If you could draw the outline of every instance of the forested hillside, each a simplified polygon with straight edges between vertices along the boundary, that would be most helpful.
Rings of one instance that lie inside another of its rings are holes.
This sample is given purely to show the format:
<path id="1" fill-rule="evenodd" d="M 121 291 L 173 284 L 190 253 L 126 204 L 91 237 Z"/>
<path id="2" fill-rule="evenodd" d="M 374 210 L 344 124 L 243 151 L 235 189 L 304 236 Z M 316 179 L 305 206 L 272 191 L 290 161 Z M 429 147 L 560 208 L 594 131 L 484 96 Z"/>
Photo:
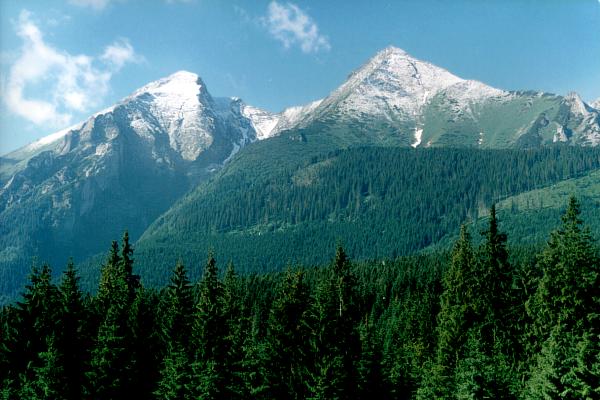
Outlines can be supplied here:
<path id="1" fill-rule="evenodd" d="M 488 150 L 439 148 L 415 149 L 364 147 L 335 151 L 303 161 L 293 150 L 305 146 L 299 143 L 275 148 L 290 152 L 274 155 L 268 164 L 257 164 L 258 171 L 251 168 L 258 159 L 265 159 L 260 147 L 249 148 L 220 175 L 206 185 L 202 185 L 179 202 L 149 228 L 138 243 L 138 258 L 144 279 L 163 285 L 168 279 L 168 267 L 180 258 L 193 263 L 201 263 L 199 256 L 207 247 L 213 247 L 218 258 L 231 260 L 245 272 L 280 270 L 289 264 L 317 265 L 325 263 L 330 249 L 341 239 L 350 255 L 360 260 L 384 258 L 410 254 L 434 244 L 447 235 L 457 235 L 460 224 L 485 216 L 492 203 L 510 196 L 555 184 L 563 180 L 580 176 L 600 167 L 600 151 L 596 149 L 560 146 L 529 150 Z M 543 230 L 532 226 L 537 234 L 533 243 L 540 243 L 552 227 L 544 226 Z M 521 225 L 517 209 L 507 230 Z M 264 149 L 274 149 L 273 143 L 261 143 Z M 282 142 L 290 139 L 273 138 Z M 569 195 L 560 198 L 563 203 Z"/>
<path id="2" fill-rule="evenodd" d="M 0 314 L 0 379 L 3 399 L 190 399 L 281 398 L 348 399 L 429 399 L 438 398 L 591 399 L 600 398 L 600 271 L 599 248 L 581 219 L 579 203 L 572 197 L 560 223 L 538 254 L 506 248 L 507 239 L 493 207 L 478 246 L 464 227 L 451 251 L 354 264 L 340 246 L 331 264 L 323 268 L 292 268 L 280 273 L 238 275 L 233 264 L 218 264 L 210 253 L 198 283 L 191 283 L 183 263 L 174 264 L 169 284 L 159 290 L 144 287 L 137 274 L 137 262 L 127 234 L 120 247 L 114 242 L 103 265 L 97 293 L 92 296 L 81 292 L 77 269 L 70 263 L 58 284 L 52 280 L 49 266 L 34 268 L 19 303 L 4 307 Z M 198 270 L 198 264 L 188 264 L 191 270 Z"/>

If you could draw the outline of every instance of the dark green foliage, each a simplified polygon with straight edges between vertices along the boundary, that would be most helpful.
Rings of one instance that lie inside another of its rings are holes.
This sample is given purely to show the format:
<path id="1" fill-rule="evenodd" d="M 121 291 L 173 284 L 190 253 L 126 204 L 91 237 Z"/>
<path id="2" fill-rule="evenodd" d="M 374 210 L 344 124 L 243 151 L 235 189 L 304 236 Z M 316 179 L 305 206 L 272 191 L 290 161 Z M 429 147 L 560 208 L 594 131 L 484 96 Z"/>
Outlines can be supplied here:
<path id="1" fill-rule="evenodd" d="M 269 318 L 267 340 L 265 348 L 267 364 L 271 373 L 265 377 L 269 385 L 267 391 L 270 398 L 286 398 L 299 399 L 306 398 L 309 392 L 308 387 L 311 369 L 314 361 L 310 346 L 311 333 L 310 318 L 310 295 L 309 288 L 304 280 L 304 271 L 293 272 L 289 269 L 280 288 L 278 297 L 274 303 Z"/>
<path id="2" fill-rule="evenodd" d="M 441 307 L 438 315 L 436 359 L 420 391 L 419 398 L 448 397 L 456 389 L 454 385 L 453 372 L 460 357 L 460 353 L 467 339 L 467 334 L 476 321 L 477 301 L 475 266 L 476 260 L 470 237 L 465 225 L 461 229 L 460 237 L 453 250 L 450 265 L 443 278 L 444 291 L 441 297 Z"/>
<path id="3" fill-rule="evenodd" d="M 119 256 L 119 245 L 113 241 L 107 260 L 103 268 L 97 296 L 98 316 L 100 322 L 96 339 L 90 357 L 90 368 L 87 374 L 88 380 L 87 393 L 97 399 L 127 398 L 140 389 L 134 385 L 141 382 L 140 369 L 144 367 L 135 365 L 139 360 L 135 357 L 137 346 L 144 342 L 145 336 L 136 330 L 140 308 L 140 303 L 132 283 L 132 267 L 131 250 L 128 243 L 128 237 L 125 233 L 123 240 L 123 250 Z"/>
<path id="4" fill-rule="evenodd" d="M 552 233 L 547 245 L 539 258 L 539 268 L 542 274 L 535 293 L 527 304 L 532 321 L 529 333 L 529 350 L 533 356 L 533 360 L 527 394 L 533 398 L 538 393 L 544 393 L 547 397 L 578 398 L 594 398 L 594 392 L 598 393 L 598 377 L 589 372 L 597 368 L 598 348 L 597 343 L 600 333 L 600 321 L 598 317 L 600 307 L 600 268 L 597 248 L 587 228 L 579 216 L 580 212 L 578 200 L 572 197 L 564 214 L 561 227 Z"/>
<path id="5" fill-rule="evenodd" d="M 38 355 L 48 349 L 47 339 L 56 333 L 59 307 L 59 293 L 57 288 L 51 281 L 51 269 L 45 264 L 40 270 L 33 266 L 30 278 L 30 283 L 26 288 L 22 301 L 17 303 L 14 321 L 17 327 L 17 332 L 14 338 L 15 342 L 15 351 L 9 354 L 10 359 L 9 363 L 11 370 L 20 373 L 19 380 L 27 382 L 33 381 L 36 368 L 41 366 L 42 359 Z M 13 379 L 17 381 L 17 375 Z"/>
<path id="6" fill-rule="evenodd" d="M 23 385 L 20 391 L 20 397 L 24 399 L 39 400 L 61 400 L 74 397 L 68 397 L 69 391 L 66 385 L 69 379 L 64 376 L 65 372 L 62 366 L 61 359 L 61 355 L 54 344 L 55 338 L 51 336 L 48 339 L 48 345 L 47 350 L 39 353 L 39 360 L 36 366 L 32 366 L 32 377 L 24 379 Z"/>
<path id="7" fill-rule="evenodd" d="M 342 247 L 338 246 L 335 258 L 329 270 L 325 274 L 318 286 L 315 298 L 315 319 L 317 327 L 314 339 L 314 350 L 317 355 L 312 385 L 315 398 L 334 398 L 347 399 L 355 397 L 358 387 L 358 363 L 360 359 L 361 349 L 358 328 L 360 317 L 355 278 L 351 271 L 351 264 Z"/>
<path id="8" fill-rule="evenodd" d="M 224 292 L 222 283 L 218 278 L 216 262 L 211 252 L 206 263 L 199 289 L 199 298 L 196 308 L 194 325 L 192 331 L 193 344 L 192 377 L 191 391 L 199 398 L 206 399 L 227 398 L 228 371 L 224 369 L 224 362 L 227 356 L 228 345 L 227 338 L 227 323 L 224 313 Z"/>
<path id="9" fill-rule="evenodd" d="M 189 349 L 190 339 L 192 331 L 193 316 L 194 310 L 194 296 L 192 286 L 187 276 L 187 272 L 182 262 L 178 262 L 173 272 L 170 285 L 167 287 L 163 297 L 162 314 L 163 314 L 161 323 L 163 339 L 170 345 L 176 346 L 181 346 L 185 349 Z"/>
<path id="10" fill-rule="evenodd" d="M 140 272 L 146 281 L 163 286 L 169 279 L 163 261 L 174 264 L 178 257 L 184 257 L 190 265 L 200 263 L 206 248 L 213 247 L 216 257 L 233 260 L 242 273 L 281 271 L 289 264 L 322 265 L 328 262 L 327 255 L 340 239 L 345 245 L 346 251 L 358 260 L 379 259 L 411 254 L 436 243 L 447 235 L 457 235 L 461 223 L 487 214 L 488 207 L 503 198 L 581 175 L 600 166 L 599 150 L 559 146 L 528 151 L 436 148 L 414 149 L 363 147 L 306 155 L 301 152 L 290 154 L 257 154 L 263 145 L 254 146 L 211 181 L 200 186 L 151 226 L 137 245 L 137 258 L 144 267 Z M 542 241 L 549 229 L 525 225 L 522 229 L 534 230 Z M 549 217 L 559 217 L 555 210 Z M 290 150 L 282 143 L 282 151 Z M 518 219 L 512 225 L 520 227 Z"/>
<path id="11" fill-rule="evenodd" d="M 76 399 L 81 397 L 81 390 L 84 380 L 84 369 L 87 356 L 84 351 L 88 344 L 86 341 L 86 330 L 88 327 L 84 325 L 88 318 L 83 299 L 83 295 L 79 287 L 79 278 L 72 260 L 70 260 L 64 273 L 62 281 L 59 287 L 61 298 L 60 321 L 59 319 L 60 328 L 58 334 L 58 347 L 62 353 L 63 361 L 62 365 L 66 386 L 64 394 L 67 399 Z"/>
<path id="12" fill-rule="evenodd" d="M 193 286 L 182 263 L 177 263 L 168 286 L 159 292 L 144 287 L 133 278 L 133 255 L 125 235 L 121 249 L 114 242 L 103 268 L 97 295 L 83 295 L 75 266 L 69 262 L 59 287 L 53 285 L 49 267 L 34 268 L 20 303 L 0 309 L 0 399 L 130 399 L 134 398 L 177 399 L 415 399 L 596 399 L 600 397 L 600 313 L 598 249 L 581 220 L 577 200 L 570 201 L 562 223 L 542 250 L 527 248 L 508 248 L 493 207 L 479 246 L 464 226 L 452 252 L 437 252 L 395 259 L 352 263 L 341 246 L 329 267 L 288 269 L 285 273 L 237 275 L 231 262 L 221 279 L 214 256 L 209 255 L 199 284 Z"/>
<path id="13" fill-rule="evenodd" d="M 188 352 L 181 347 L 171 347 L 162 362 L 162 369 L 160 375 L 160 379 L 158 383 L 158 388 L 155 392 L 155 398 L 163 400 L 189 400 L 194 399 L 191 388 L 192 380 L 189 365 L 189 357 Z"/>

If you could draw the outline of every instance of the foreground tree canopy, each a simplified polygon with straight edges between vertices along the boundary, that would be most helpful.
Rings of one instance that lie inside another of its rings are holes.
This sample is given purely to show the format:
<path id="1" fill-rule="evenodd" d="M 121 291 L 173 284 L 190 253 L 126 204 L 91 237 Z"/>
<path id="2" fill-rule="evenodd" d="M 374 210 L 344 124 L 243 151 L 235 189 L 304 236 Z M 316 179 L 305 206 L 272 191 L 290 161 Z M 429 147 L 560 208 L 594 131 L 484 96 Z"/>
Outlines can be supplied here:
<path id="1" fill-rule="evenodd" d="M 175 264 L 169 285 L 159 290 L 144 288 L 134 273 L 134 253 L 126 233 L 120 246 L 113 242 L 103 267 L 96 295 L 82 293 L 76 268 L 70 261 L 59 283 L 54 283 L 49 266 L 34 267 L 20 301 L 0 310 L 0 394 L 3 399 L 267 399 L 285 398 L 300 399 L 437 399 L 600 399 L 600 263 L 597 246 L 580 217 L 579 203 L 572 197 L 560 224 L 540 252 L 506 248 L 507 237 L 500 230 L 494 207 L 479 245 L 474 244 L 467 228 L 463 227 L 451 253 L 439 252 L 387 261 L 352 263 L 341 246 L 329 266 L 320 269 L 289 268 L 285 273 L 239 276 L 231 263 L 222 271 L 210 253 L 199 282 L 191 283 L 184 263 Z"/>

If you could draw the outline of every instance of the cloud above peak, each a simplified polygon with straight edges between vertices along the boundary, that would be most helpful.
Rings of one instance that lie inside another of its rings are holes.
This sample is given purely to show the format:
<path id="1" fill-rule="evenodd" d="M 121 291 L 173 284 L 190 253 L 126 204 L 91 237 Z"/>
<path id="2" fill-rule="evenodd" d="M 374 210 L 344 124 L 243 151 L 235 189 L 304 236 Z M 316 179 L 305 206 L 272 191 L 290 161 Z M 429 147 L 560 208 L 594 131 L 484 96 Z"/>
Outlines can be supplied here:
<path id="1" fill-rule="evenodd" d="M 286 49 L 297 44 L 304 53 L 316 53 L 320 51 L 328 51 L 331 47 L 327 37 L 319 33 L 319 29 L 317 25 L 310 16 L 296 5 L 292 3 L 282 4 L 276 1 L 271 1 L 268 7 L 266 17 L 263 18 L 263 22 L 272 36 L 281 42 Z"/>
<path id="2" fill-rule="evenodd" d="M 82 54 L 72 55 L 47 43 L 42 32 L 29 11 L 23 10 L 15 24 L 17 35 L 22 39 L 22 46 L 10 68 L 7 79 L 3 87 L 4 101 L 9 111 L 37 125 L 49 125 L 56 128 L 65 126 L 71 123 L 75 112 L 87 112 L 100 105 L 102 98 L 108 93 L 112 76 L 128 63 L 141 61 L 141 56 L 137 55 L 129 42 L 125 39 L 120 39 L 107 46 L 101 56 L 97 57 Z"/>
<path id="3" fill-rule="evenodd" d="M 124 38 L 121 38 L 105 48 L 104 52 L 100 58 L 103 61 L 117 71 L 121 69 L 126 63 L 139 63 L 144 59 L 135 52 L 132 46 L 128 40 Z"/>

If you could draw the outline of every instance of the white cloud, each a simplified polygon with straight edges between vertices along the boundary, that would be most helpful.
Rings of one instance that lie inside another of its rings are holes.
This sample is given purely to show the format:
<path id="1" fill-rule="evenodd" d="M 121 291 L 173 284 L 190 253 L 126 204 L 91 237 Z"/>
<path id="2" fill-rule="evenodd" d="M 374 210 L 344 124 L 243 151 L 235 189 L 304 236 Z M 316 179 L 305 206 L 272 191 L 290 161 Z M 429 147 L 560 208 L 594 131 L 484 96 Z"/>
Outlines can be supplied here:
<path id="1" fill-rule="evenodd" d="M 45 42 L 41 30 L 32 20 L 31 12 L 23 10 L 16 24 L 18 36 L 23 40 L 21 50 L 10 68 L 6 82 L 3 86 L 3 98 L 10 111 L 38 125 L 44 124 L 54 127 L 60 127 L 72 123 L 73 112 L 86 112 L 99 105 L 104 95 L 108 92 L 111 78 L 126 63 L 140 59 L 126 39 L 122 39 L 106 47 L 103 55 L 98 58 L 86 55 L 73 55 L 53 47 Z M 37 96 L 30 96 L 33 88 Z"/>
<path id="2" fill-rule="evenodd" d="M 103 10 L 110 2 L 110 0 L 69 0 L 69 3 L 77 6 L 84 7 L 89 7 L 97 11 Z"/>
<path id="3" fill-rule="evenodd" d="M 127 39 L 121 38 L 105 48 L 105 50 L 101 57 L 101 60 L 112 66 L 116 70 L 120 70 L 126 63 L 136 63 L 142 61 L 142 58 L 136 54 L 132 46 Z"/>
<path id="4" fill-rule="evenodd" d="M 331 47 L 327 38 L 319 33 L 318 27 L 311 17 L 302 10 L 296 5 L 292 3 L 281 4 L 276 1 L 269 3 L 267 16 L 264 18 L 264 22 L 272 36 L 281 42 L 285 48 L 289 48 L 294 45 L 298 44 L 304 53 L 314 53 L 322 50 L 327 51 Z"/>

